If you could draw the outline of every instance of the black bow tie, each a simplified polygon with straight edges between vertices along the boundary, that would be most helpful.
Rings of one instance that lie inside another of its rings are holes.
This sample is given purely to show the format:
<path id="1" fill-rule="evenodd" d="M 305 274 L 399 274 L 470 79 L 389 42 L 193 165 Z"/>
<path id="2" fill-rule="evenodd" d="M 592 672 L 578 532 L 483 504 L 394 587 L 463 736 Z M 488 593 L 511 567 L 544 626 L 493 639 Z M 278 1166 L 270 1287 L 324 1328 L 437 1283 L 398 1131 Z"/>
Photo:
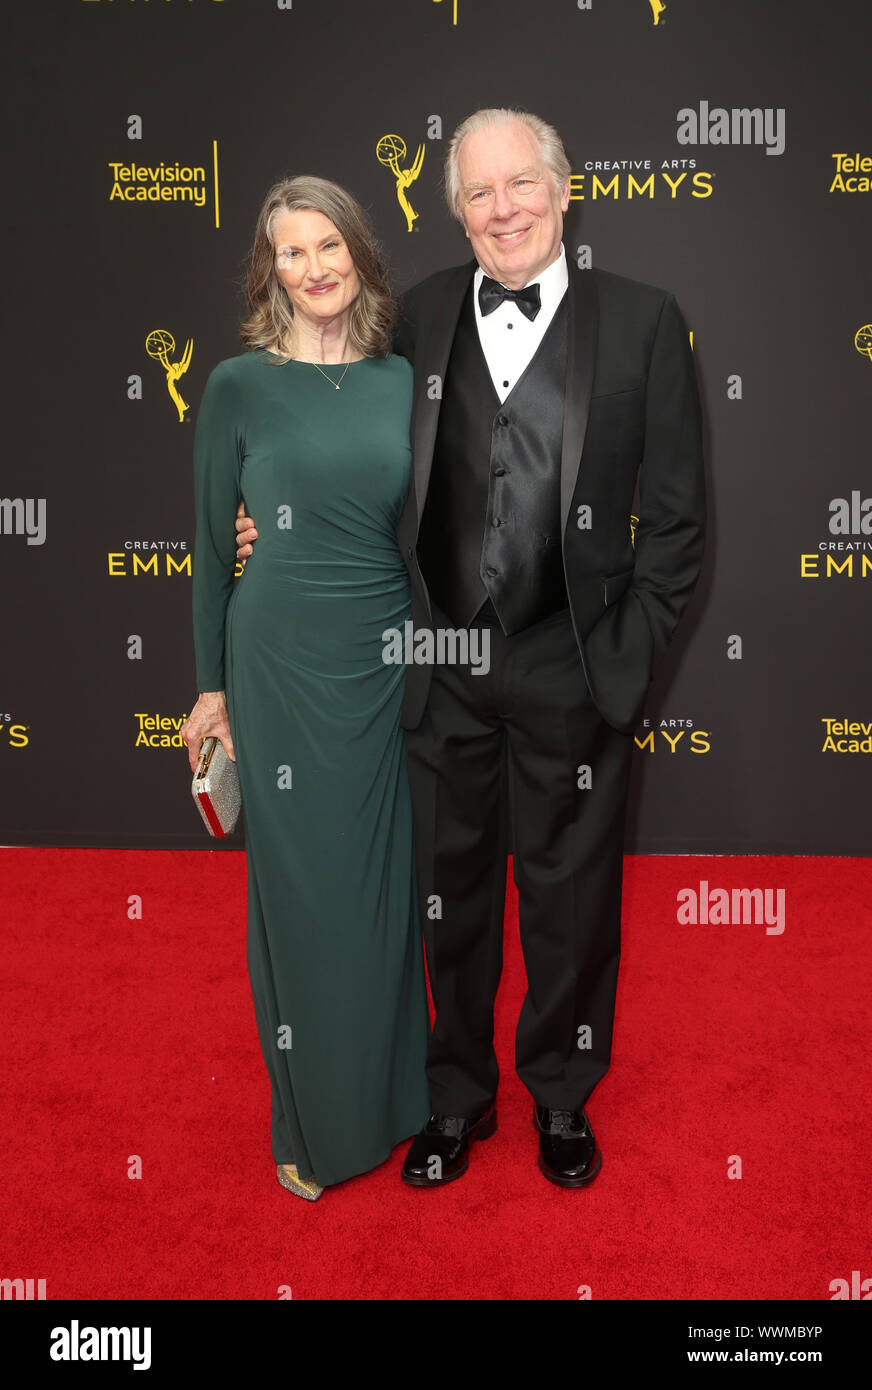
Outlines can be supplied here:
<path id="1" fill-rule="evenodd" d="M 481 314 L 486 316 L 494 310 L 506 299 L 516 302 L 519 309 L 530 322 L 534 320 L 540 309 L 540 288 L 538 282 L 519 290 L 510 290 L 484 274 L 478 293 Z"/>

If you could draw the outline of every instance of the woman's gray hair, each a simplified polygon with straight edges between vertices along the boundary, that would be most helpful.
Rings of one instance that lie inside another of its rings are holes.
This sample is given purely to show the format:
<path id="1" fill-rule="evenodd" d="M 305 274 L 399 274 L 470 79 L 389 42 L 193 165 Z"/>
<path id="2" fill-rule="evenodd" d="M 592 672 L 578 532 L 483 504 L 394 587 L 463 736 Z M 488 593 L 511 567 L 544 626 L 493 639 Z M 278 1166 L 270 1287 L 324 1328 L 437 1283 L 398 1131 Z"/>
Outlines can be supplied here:
<path id="1" fill-rule="evenodd" d="M 571 166 L 562 141 L 556 129 L 538 116 L 525 110 L 509 108 L 482 108 L 466 118 L 456 129 L 448 146 L 445 162 L 444 180 L 446 201 L 452 214 L 462 221 L 458 159 L 460 145 L 467 135 L 488 126 L 496 126 L 515 121 L 525 124 L 535 135 L 544 162 L 551 172 L 556 189 L 559 193 L 570 178 Z"/>
<path id="2" fill-rule="evenodd" d="M 281 350 L 294 341 L 294 318 L 292 305 L 275 271 L 274 220 L 280 212 L 312 209 L 321 213 L 334 223 L 345 242 L 362 286 L 352 308 L 349 329 L 353 346 L 366 356 L 385 356 L 390 350 L 397 312 L 382 252 L 365 211 L 347 190 L 332 182 L 316 176 L 299 176 L 276 183 L 268 192 L 259 213 L 247 271 L 247 292 L 249 315 L 239 328 L 242 341 L 250 349 L 264 348 Z"/>

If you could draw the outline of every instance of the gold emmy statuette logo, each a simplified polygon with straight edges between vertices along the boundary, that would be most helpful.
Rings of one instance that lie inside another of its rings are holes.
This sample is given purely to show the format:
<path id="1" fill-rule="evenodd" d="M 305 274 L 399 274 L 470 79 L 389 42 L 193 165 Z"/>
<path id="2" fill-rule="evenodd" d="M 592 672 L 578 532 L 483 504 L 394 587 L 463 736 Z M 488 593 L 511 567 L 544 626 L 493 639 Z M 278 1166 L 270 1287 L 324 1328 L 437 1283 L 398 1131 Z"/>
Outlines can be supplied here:
<path id="1" fill-rule="evenodd" d="M 183 422 L 185 413 L 189 408 L 176 387 L 176 382 L 188 369 L 191 360 L 193 343 L 188 339 L 183 355 L 178 362 L 170 362 L 170 354 L 175 353 L 175 341 L 171 333 L 166 330 L 158 329 L 149 333 L 145 344 L 148 355 L 161 363 L 166 372 L 167 389 L 177 409 L 179 422 Z"/>
<path id="2" fill-rule="evenodd" d="M 406 190 L 418 177 L 424 160 L 425 148 L 423 142 L 419 145 L 415 161 L 410 169 L 402 169 L 399 163 L 407 158 L 407 148 L 404 140 L 396 134 L 387 134 L 378 141 L 376 148 L 376 156 L 381 164 L 392 171 L 396 179 L 396 191 L 398 202 L 405 215 L 409 232 L 413 231 L 413 223 L 418 216 L 407 199 Z"/>
<path id="3" fill-rule="evenodd" d="M 872 324 L 867 324 L 859 329 L 855 335 L 854 342 L 857 351 L 862 355 L 867 356 L 872 362 Z"/>
<path id="4" fill-rule="evenodd" d="M 453 8 L 452 25 L 455 26 L 458 24 L 458 0 L 453 0 Z M 434 3 L 442 3 L 442 0 L 434 0 Z"/>
<path id="5" fill-rule="evenodd" d="M 659 25 L 661 16 L 664 12 L 666 7 L 662 0 L 649 0 L 653 16 L 653 23 L 655 27 Z"/>
<path id="6" fill-rule="evenodd" d="M 636 531 L 640 518 L 636 514 L 631 514 L 629 520 L 631 544 L 635 549 L 635 537 Z"/>

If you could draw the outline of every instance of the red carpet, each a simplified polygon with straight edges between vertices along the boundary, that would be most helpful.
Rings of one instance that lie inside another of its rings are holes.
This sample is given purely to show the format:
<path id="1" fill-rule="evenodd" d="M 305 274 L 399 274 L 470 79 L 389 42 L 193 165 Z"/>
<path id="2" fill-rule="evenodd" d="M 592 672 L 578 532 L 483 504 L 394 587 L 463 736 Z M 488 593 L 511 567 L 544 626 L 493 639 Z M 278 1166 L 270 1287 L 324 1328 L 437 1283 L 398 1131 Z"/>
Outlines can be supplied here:
<path id="1" fill-rule="evenodd" d="M 441 1191 L 410 1190 L 398 1180 L 404 1145 L 380 1169 L 306 1204 L 277 1186 L 269 1145 L 268 1084 L 258 1044 L 245 964 L 245 863 L 241 853 L 2 850 L 4 1109 L 0 1277 L 45 1279 L 47 1298 L 274 1299 L 289 1285 L 294 1299 L 575 1300 L 586 1285 L 594 1299 L 829 1299 L 831 1280 L 872 1277 L 870 1246 L 872 1115 L 868 1100 L 869 1001 L 872 996 L 872 915 L 868 859 L 630 857 L 626 864 L 622 961 L 612 1067 L 588 1108 L 604 1154 L 603 1171 L 589 1189 L 563 1192 L 538 1174 L 529 1098 L 512 1073 L 513 1031 L 524 988 L 514 895 L 510 904 L 497 1036 L 502 1068 L 498 1135 L 473 1150 L 469 1174 Z M 768 935 L 765 925 L 679 924 L 676 894 L 705 880 L 714 888 L 785 888 L 786 930 Z M 142 896 L 142 920 L 128 919 L 128 897 Z M 142 1180 L 127 1177 L 132 1155 L 141 1157 Z M 727 1177 L 731 1155 L 741 1158 L 742 1179 Z"/>

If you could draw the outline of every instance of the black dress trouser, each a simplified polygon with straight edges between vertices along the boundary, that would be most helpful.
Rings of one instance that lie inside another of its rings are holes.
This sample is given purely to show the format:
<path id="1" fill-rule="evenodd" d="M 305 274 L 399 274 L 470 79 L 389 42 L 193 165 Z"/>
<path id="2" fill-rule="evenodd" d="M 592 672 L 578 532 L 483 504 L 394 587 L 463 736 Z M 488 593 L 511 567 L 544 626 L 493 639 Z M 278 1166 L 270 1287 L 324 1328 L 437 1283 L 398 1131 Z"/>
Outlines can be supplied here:
<path id="1" fill-rule="evenodd" d="M 619 955 L 623 840 L 632 737 L 613 730 L 600 716 L 589 693 L 567 609 L 507 639 L 499 626 L 490 627 L 490 670 L 478 675 L 467 665 L 436 665 L 421 725 L 405 734 L 414 814 L 419 888 L 429 975 L 436 1012 L 427 1065 L 432 1110 L 475 1119 L 495 1100 L 499 1072 L 493 1045 L 493 1005 L 501 971 L 507 848 L 502 776 L 505 763 L 512 830 L 514 875 L 519 894 L 520 932 L 528 985 L 516 1032 L 516 1071 L 538 1104 L 554 1108 L 581 1108 L 609 1067 Z M 434 608 L 433 627 L 455 626 Z"/>

